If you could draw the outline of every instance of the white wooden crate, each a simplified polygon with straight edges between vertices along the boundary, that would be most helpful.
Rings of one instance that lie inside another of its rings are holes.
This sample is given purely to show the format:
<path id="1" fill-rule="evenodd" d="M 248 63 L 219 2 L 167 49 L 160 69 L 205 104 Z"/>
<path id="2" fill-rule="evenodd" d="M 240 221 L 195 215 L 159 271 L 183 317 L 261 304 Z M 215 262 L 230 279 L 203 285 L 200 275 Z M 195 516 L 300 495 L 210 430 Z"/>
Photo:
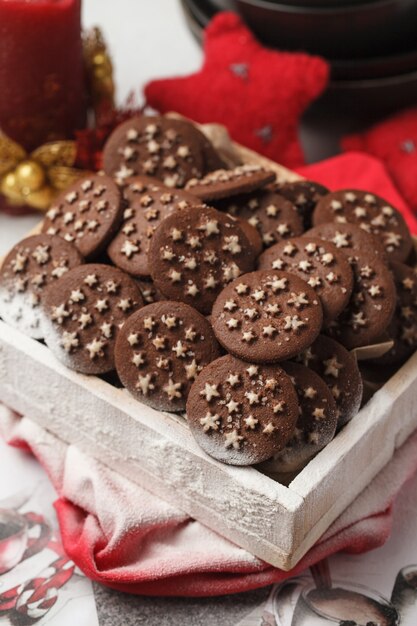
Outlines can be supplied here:
<path id="1" fill-rule="evenodd" d="M 178 507 L 217 532 L 271 564 L 286 570 L 291 569 L 382 468 L 417 426 L 417 353 L 374 396 L 333 441 L 310 462 L 286 488 L 252 467 L 231 467 L 216 461 L 208 456 L 198 447 L 181 417 L 156 411 L 134 400 L 125 390 L 116 388 L 99 378 L 75 373 L 56 360 L 47 347 L 29 338 L 0 321 L 0 401 L 17 411 L 28 416 L 66 442 L 75 445 L 120 473 Z M 280 179 L 296 179 L 296 175 L 243 148 L 237 147 L 244 162 L 261 162 L 275 169 Z"/>

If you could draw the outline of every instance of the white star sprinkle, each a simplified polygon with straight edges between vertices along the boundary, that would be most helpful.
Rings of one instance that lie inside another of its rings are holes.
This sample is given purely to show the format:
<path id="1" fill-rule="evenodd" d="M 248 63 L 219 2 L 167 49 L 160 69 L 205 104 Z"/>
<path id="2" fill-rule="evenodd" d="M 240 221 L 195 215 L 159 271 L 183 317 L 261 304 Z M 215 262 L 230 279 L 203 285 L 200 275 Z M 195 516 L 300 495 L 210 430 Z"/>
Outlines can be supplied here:
<path id="1" fill-rule="evenodd" d="M 205 387 L 204 388 L 200 393 L 201 396 L 205 397 L 206 401 L 210 402 L 213 398 L 221 396 L 220 395 L 218 391 L 218 386 L 217 384 L 213 384 L 205 383 Z"/>
<path id="2" fill-rule="evenodd" d="M 140 250 L 139 246 L 134 243 L 133 241 L 129 240 L 125 240 L 120 250 L 120 252 L 126 256 L 129 259 L 136 253 Z"/>
<path id="3" fill-rule="evenodd" d="M 100 326 L 100 330 L 102 334 L 105 338 L 110 339 L 112 336 L 112 326 L 110 323 L 106 322 Z"/>
<path id="4" fill-rule="evenodd" d="M 49 252 L 50 246 L 46 245 L 38 245 L 35 249 L 32 254 L 32 256 L 39 265 L 42 265 L 46 263 L 50 260 L 50 256 Z"/>
<path id="5" fill-rule="evenodd" d="M 176 355 L 179 358 L 184 358 L 187 354 L 187 346 L 183 344 L 180 340 L 178 340 L 176 345 L 172 348 L 172 350 Z"/>
<path id="6" fill-rule="evenodd" d="M 90 274 L 89 276 L 88 274 L 84 280 L 84 283 L 88 285 L 90 288 L 96 285 L 98 282 L 97 276 L 94 274 Z"/>
<path id="7" fill-rule="evenodd" d="M 97 300 L 94 306 L 95 309 L 100 312 L 106 311 L 109 308 L 108 301 L 105 297 L 104 299 L 101 299 Z"/>
<path id="8" fill-rule="evenodd" d="M 243 437 L 238 435 L 237 431 L 233 429 L 233 431 L 229 433 L 225 433 L 225 448 L 233 447 L 235 449 L 240 449 L 240 443 L 243 439 Z"/>
<path id="9" fill-rule="evenodd" d="M 343 364 L 338 362 L 337 358 L 338 357 L 334 356 L 329 359 L 323 361 L 323 365 L 325 366 L 324 375 L 329 375 L 335 378 L 338 378 L 339 374 L 339 370 L 343 369 Z"/>
<path id="10" fill-rule="evenodd" d="M 181 273 L 174 269 L 172 269 L 169 273 L 169 277 L 172 283 L 176 283 L 181 281 L 182 275 Z"/>
<path id="11" fill-rule="evenodd" d="M 259 394 L 254 392 L 250 390 L 251 391 L 246 391 L 244 395 L 248 400 L 250 405 L 257 404 L 259 404 L 260 400 L 259 398 Z"/>
<path id="12" fill-rule="evenodd" d="M 232 388 L 236 386 L 240 383 L 240 376 L 237 374 L 230 374 L 226 381 Z"/>
<path id="13" fill-rule="evenodd" d="M 186 374 L 187 381 L 188 380 L 195 380 L 201 368 L 198 365 L 195 359 L 193 359 L 193 360 L 190 364 L 186 364 L 184 367 Z"/>
<path id="14" fill-rule="evenodd" d="M 72 349 L 78 347 L 79 343 L 79 340 L 76 332 L 67 332 L 65 331 L 62 336 L 61 343 L 61 344 L 66 352 L 68 353 L 72 351 Z"/>
<path id="15" fill-rule="evenodd" d="M 157 350 L 161 350 L 165 349 L 165 346 L 166 338 L 162 336 L 158 335 L 153 339 L 152 343 L 156 349 Z"/>
<path id="16" fill-rule="evenodd" d="M 216 220 L 211 220 L 197 227 L 198 230 L 203 231 L 204 231 L 207 236 L 210 237 L 210 236 L 215 234 L 219 234 L 218 221 Z"/>
<path id="17" fill-rule="evenodd" d="M 256 337 L 251 330 L 247 331 L 244 331 L 242 334 L 242 341 L 249 343 L 256 338 Z"/>
<path id="18" fill-rule="evenodd" d="M 146 363 L 145 362 L 144 353 L 142 352 L 138 352 L 140 353 L 134 353 L 133 357 L 132 357 L 131 361 L 135 366 L 139 368 L 141 366 Z"/>
<path id="19" fill-rule="evenodd" d="M 142 395 L 147 396 L 149 392 L 155 389 L 155 385 L 151 382 L 152 378 L 152 374 L 146 374 L 145 376 L 141 375 L 139 375 L 138 380 L 136 384 L 136 389 L 140 390 L 142 394 Z"/>
<path id="20" fill-rule="evenodd" d="M 103 354 L 103 349 L 105 345 L 105 341 L 104 341 L 100 338 L 94 338 L 90 343 L 86 344 L 86 349 L 89 353 L 90 359 L 93 360 L 98 356 L 102 356 Z"/>
<path id="21" fill-rule="evenodd" d="M 228 403 L 225 405 L 228 410 L 229 415 L 233 413 L 234 413 L 238 412 L 240 404 L 231 398 Z"/>
<path id="22" fill-rule="evenodd" d="M 167 394 L 169 400 L 171 401 L 177 398 L 181 398 L 182 396 L 181 390 L 182 384 L 181 382 L 177 383 L 173 383 L 175 382 L 170 378 L 169 377 L 168 383 L 163 387 L 163 391 Z"/>
<path id="23" fill-rule="evenodd" d="M 51 319 L 61 325 L 63 323 L 64 319 L 68 318 L 70 314 L 70 312 L 66 309 L 65 304 L 60 304 L 62 305 L 55 306 L 52 308 L 51 315 Z"/>
<path id="24" fill-rule="evenodd" d="M 82 313 L 81 313 L 78 319 L 78 321 L 79 325 L 82 330 L 86 328 L 87 326 L 93 322 L 93 318 L 92 318 L 91 314 L 84 312 Z"/>
<path id="25" fill-rule="evenodd" d="M 82 301 L 85 300 L 85 297 L 81 289 L 75 289 L 77 290 L 73 290 L 70 295 L 70 301 L 77 303 Z"/>
<path id="26" fill-rule="evenodd" d="M 123 298 L 125 299 L 120 299 L 117 304 L 117 307 L 123 311 L 124 312 L 125 312 L 132 308 L 133 305 L 130 298 Z"/>
<path id="27" fill-rule="evenodd" d="M 139 338 L 138 333 L 130 333 L 127 339 L 130 346 L 132 347 L 138 344 L 139 342 Z"/>
<path id="28" fill-rule="evenodd" d="M 249 415 L 244 421 L 247 428 L 254 429 L 258 423 L 258 419 L 254 418 L 254 416 L 253 415 Z"/>
<path id="29" fill-rule="evenodd" d="M 218 414 L 212 414 L 211 412 L 207 412 L 205 416 L 206 417 L 204 417 L 200 419 L 200 423 L 203 427 L 203 431 L 206 432 L 213 430 L 217 431 L 219 429 L 219 425 L 220 417 Z"/>
<path id="30" fill-rule="evenodd" d="M 296 316 L 286 316 L 284 320 L 285 321 L 284 330 L 298 330 L 298 328 L 305 326 L 305 322 L 304 321 L 300 319 L 298 315 L 294 315 Z"/>
<path id="31" fill-rule="evenodd" d="M 20 253 L 17 253 L 15 258 L 13 259 L 11 263 L 12 267 L 14 273 L 18 273 L 24 270 L 27 262 L 27 256 L 24 255 Z"/>

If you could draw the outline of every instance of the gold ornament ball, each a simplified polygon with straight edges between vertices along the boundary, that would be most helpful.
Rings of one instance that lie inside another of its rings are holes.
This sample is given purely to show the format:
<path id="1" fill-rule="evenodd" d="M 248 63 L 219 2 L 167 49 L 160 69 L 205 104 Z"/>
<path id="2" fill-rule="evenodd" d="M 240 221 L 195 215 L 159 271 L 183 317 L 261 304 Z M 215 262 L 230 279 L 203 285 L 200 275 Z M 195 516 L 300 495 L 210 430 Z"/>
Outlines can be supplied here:
<path id="1" fill-rule="evenodd" d="M 16 169 L 15 172 L 16 179 L 21 191 L 25 195 L 37 191 L 43 187 L 45 183 L 45 173 L 42 167 L 34 161 L 30 160 L 26 160 L 19 164 Z"/>
<path id="2" fill-rule="evenodd" d="M 17 182 L 16 176 L 14 172 L 10 172 L 4 176 L 4 177 L 1 181 L 0 190 L 4 195 L 12 200 L 16 200 L 20 195 L 19 186 Z"/>
<path id="3" fill-rule="evenodd" d="M 49 207 L 53 200 L 54 196 L 53 190 L 50 187 L 46 186 L 41 189 L 26 196 L 27 204 L 39 210 L 46 211 Z"/>

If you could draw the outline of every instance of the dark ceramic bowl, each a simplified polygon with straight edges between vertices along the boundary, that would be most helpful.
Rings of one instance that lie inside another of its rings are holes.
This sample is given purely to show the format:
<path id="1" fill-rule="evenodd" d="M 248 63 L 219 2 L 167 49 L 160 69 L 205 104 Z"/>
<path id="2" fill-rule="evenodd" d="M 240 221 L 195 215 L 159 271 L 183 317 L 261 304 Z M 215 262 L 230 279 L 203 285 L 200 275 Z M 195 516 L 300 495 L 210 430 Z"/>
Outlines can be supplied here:
<path id="1" fill-rule="evenodd" d="M 262 41 L 269 45 L 289 50 L 303 50 L 332 59 L 347 59 L 369 57 L 401 52 L 415 47 L 417 39 L 417 0 L 379 0 L 353 5 L 338 4 L 334 6 L 324 8 L 292 6 L 264 0 L 236 0 L 236 7 L 249 26 Z"/>

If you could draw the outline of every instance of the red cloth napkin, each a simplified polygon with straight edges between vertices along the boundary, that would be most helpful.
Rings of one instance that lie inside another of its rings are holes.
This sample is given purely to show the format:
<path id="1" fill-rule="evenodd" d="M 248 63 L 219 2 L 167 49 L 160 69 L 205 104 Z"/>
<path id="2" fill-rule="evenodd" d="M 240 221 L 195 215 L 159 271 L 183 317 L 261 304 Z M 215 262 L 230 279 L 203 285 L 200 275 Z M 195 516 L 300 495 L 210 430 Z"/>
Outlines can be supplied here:
<path id="1" fill-rule="evenodd" d="M 378 123 L 361 133 L 350 135 L 343 138 L 341 147 L 345 150 L 364 151 L 382 160 L 396 185 L 413 210 L 417 213 L 417 108 L 412 108 L 396 114 Z"/>

